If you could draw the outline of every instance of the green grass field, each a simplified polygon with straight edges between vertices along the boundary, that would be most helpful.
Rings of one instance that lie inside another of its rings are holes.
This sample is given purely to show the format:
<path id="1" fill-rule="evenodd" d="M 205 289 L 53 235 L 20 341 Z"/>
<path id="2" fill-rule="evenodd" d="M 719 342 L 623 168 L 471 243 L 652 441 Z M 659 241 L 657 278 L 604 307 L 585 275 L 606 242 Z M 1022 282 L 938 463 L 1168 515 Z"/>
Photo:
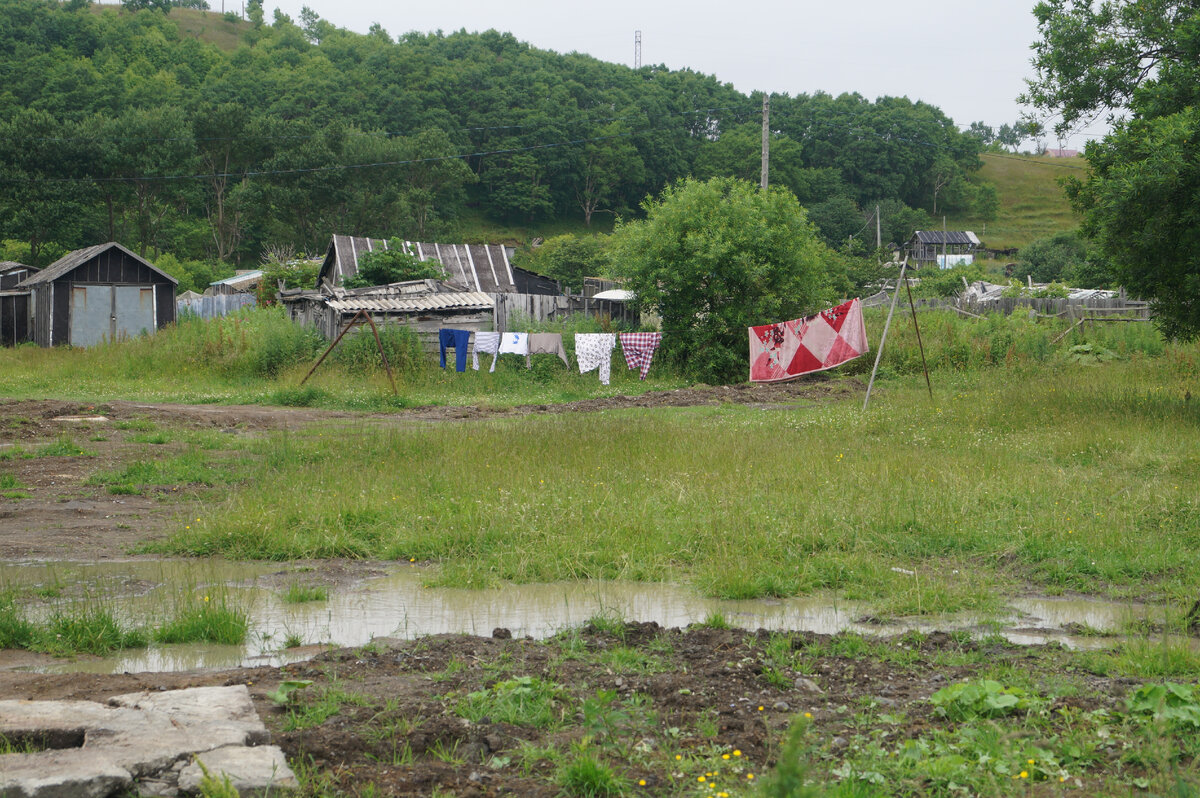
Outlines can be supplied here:
<path id="1" fill-rule="evenodd" d="M 159 553 L 285 560 L 332 557 L 414 559 L 439 565 L 431 579 L 446 586 L 600 578 L 691 583 L 702 594 L 725 597 L 785 596 L 827 590 L 876 603 L 881 612 L 901 614 L 995 607 L 1004 595 L 1027 589 L 1187 602 L 1200 593 L 1199 404 L 1200 346 L 1165 343 L 1150 324 L 1109 325 L 1051 344 L 1067 322 L 1014 316 L 971 321 L 944 311 L 920 314 L 935 395 L 927 397 L 915 332 L 903 316 L 893 326 L 870 410 L 861 409 L 861 389 L 873 358 L 860 358 L 834 374 L 848 398 L 777 411 L 733 404 L 530 416 L 458 423 L 358 420 L 248 440 L 236 463 L 221 452 L 139 453 L 137 462 L 95 473 L 90 481 L 120 492 L 179 481 L 223 486 L 171 539 L 152 548 Z M 430 403 L 504 408 L 687 385 L 663 362 L 647 384 L 616 368 L 610 387 L 556 365 L 531 372 L 511 363 L 494 374 L 445 372 L 417 358 L 401 372 L 401 397 L 392 397 L 380 372 L 353 360 L 332 363 L 311 394 L 295 386 L 313 356 L 300 329 L 269 310 L 213 322 L 189 321 L 152 337 L 86 350 L 21 348 L 0 352 L 0 395 L 25 398 L 287 403 L 384 412 Z M 1084 341 L 1113 358 L 1096 366 L 1071 348 Z M 146 446 L 170 440 L 173 432 L 151 429 Z M 884 312 L 870 312 L 867 327 L 877 336 Z"/>

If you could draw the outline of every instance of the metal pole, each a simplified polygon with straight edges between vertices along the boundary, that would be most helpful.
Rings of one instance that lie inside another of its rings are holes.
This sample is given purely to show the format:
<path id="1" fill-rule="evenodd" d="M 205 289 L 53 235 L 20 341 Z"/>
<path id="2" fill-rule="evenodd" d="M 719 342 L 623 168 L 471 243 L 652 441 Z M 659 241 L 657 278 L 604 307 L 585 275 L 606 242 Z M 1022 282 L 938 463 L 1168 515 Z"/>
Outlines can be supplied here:
<path id="1" fill-rule="evenodd" d="M 863 411 L 867 409 L 873 384 L 882 355 L 886 339 L 898 297 L 900 279 L 903 279 L 906 270 L 907 262 L 907 256 L 901 266 L 900 275 L 897 280 L 894 290 L 892 301 L 887 318 L 885 323 L 885 327 L 880 339 L 875 362 L 868 385 L 864 400 Z"/>
<path id="2" fill-rule="evenodd" d="M 364 312 L 360 310 L 351 320 L 330 345 L 301 381 L 299 385 L 303 385 L 319 366 L 347 332 L 357 324 L 359 318 Z"/>
<path id="3" fill-rule="evenodd" d="M 918 324 L 909 281 L 905 277 L 905 282 L 917 337 L 924 371 L 930 398 L 933 401 L 932 389 L 927 365 L 925 358 Z"/>
<path id="4" fill-rule="evenodd" d="M 380 339 L 377 328 L 371 316 L 367 313 L 366 318 L 370 326 L 376 341 L 386 371 L 393 390 L 393 395 L 398 395 L 398 391 L 390 365 Z M 459 356 L 456 350 L 456 359 Z"/>
<path id="5" fill-rule="evenodd" d="M 760 188 L 765 191 L 768 187 L 769 143 L 769 95 L 764 93 L 763 99 L 762 116 L 761 172 Z"/>

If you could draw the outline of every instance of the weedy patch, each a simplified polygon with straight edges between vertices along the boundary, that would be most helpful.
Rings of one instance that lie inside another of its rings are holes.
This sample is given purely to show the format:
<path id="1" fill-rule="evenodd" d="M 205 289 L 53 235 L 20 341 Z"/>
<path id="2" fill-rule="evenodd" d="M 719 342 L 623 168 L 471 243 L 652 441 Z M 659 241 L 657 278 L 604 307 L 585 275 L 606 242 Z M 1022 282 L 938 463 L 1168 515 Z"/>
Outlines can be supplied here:
<path id="1" fill-rule="evenodd" d="M 227 645 L 243 644 L 247 636 L 250 624 L 248 615 L 243 609 L 231 606 L 224 597 L 218 596 L 215 600 L 211 595 L 194 595 L 191 601 L 179 606 L 171 617 L 157 626 L 153 632 L 153 639 L 157 642 L 166 644 L 181 643 L 209 642 Z"/>
<path id="2" fill-rule="evenodd" d="M 328 597 L 328 590 L 326 586 L 322 585 L 307 584 L 298 582 L 293 582 L 288 585 L 287 590 L 282 594 L 282 598 L 286 603 L 293 604 L 326 601 Z"/>
<path id="3" fill-rule="evenodd" d="M 486 717 L 494 721 L 541 728 L 546 728 L 562 721 L 564 707 L 559 698 L 561 687 L 534 676 L 523 676 L 498 682 L 489 689 L 470 693 L 456 703 L 455 712 L 460 716 L 476 722 Z"/>
<path id="4" fill-rule="evenodd" d="M 962 721 L 977 717 L 994 718 L 1032 708 L 1040 704 L 1040 699 L 1018 688 L 1006 687 L 995 681 L 984 680 L 954 684 L 940 690 L 931 696 L 930 701 L 942 715 L 950 719 Z"/>

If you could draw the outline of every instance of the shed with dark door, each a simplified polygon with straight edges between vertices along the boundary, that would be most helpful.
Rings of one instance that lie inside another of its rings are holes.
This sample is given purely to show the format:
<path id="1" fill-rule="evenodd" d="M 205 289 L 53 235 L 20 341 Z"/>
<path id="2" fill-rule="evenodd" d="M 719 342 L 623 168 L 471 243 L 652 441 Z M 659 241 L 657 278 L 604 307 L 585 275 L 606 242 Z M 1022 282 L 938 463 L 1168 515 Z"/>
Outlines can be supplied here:
<path id="1" fill-rule="evenodd" d="M 30 326 L 33 341 L 44 347 L 66 344 L 83 347 L 153 331 L 175 321 L 177 280 L 118 243 L 110 242 L 69 253 L 39 273 L 23 281 L 17 288 L 30 291 Z"/>
<path id="2" fill-rule="evenodd" d="M 0 345 L 9 346 L 29 341 L 29 291 L 17 289 L 17 285 L 38 272 L 37 268 L 10 261 L 0 261 Z"/>

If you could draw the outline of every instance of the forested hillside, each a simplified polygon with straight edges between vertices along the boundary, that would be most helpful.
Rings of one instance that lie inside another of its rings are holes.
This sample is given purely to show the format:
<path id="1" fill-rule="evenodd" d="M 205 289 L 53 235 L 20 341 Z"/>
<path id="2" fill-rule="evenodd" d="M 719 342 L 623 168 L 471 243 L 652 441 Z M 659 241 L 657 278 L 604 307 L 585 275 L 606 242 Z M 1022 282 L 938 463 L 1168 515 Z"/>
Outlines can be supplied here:
<path id="1" fill-rule="evenodd" d="M 638 212 L 642 199 L 681 177 L 758 176 L 761 96 L 742 94 L 713 76 L 652 65 L 636 70 L 583 55 L 535 49 L 502 32 L 392 35 L 377 27 L 365 35 L 341 30 L 316 17 L 263 19 L 261 2 L 251 2 L 251 22 L 241 25 L 241 43 L 220 47 L 189 33 L 162 11 L 91 7 L 87 0 L 0 0 L 0 238 L 9 240 L 2 255 L 42 265 L 67 249 L 113 238 L 156 258 L 166 252 L 181 260 L 253 264 L 267 248 L 316 252 L 334 232 L 380 237 L 437 238 L 456 234 L 456 219 L 465 213 L 528 226 L 572 217 L 587 225 Z M 772 95 L 771 181 L 794 191 L 828 242 L 842 242 L 861 231 L 876 203 L 884 204 L 884 240 L 904 238 L 932 212 L 995 213 L 995 191 L 969 179 L 979 168 L 981 145 L 936 108 L 909 99 Z"/>

